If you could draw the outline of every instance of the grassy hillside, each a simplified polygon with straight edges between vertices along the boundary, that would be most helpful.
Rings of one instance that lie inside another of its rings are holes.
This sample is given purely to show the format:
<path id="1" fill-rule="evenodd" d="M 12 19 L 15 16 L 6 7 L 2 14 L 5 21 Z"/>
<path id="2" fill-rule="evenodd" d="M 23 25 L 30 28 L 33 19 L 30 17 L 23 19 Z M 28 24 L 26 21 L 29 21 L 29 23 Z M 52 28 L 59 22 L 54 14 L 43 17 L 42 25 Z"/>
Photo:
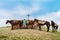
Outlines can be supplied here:
<path id="1" fill-rule="evenodd" d="M 7 28 L 0 28 L 0 40 L 60 40 L 60 32 L 55 33 L 57 32 L 54 33 L 50 32 L 43 31 L 45 30 L 41 31 L 37 30 L 25 29 L 13 30 L 10 29 L 10 27 L 5 27 Z"/>

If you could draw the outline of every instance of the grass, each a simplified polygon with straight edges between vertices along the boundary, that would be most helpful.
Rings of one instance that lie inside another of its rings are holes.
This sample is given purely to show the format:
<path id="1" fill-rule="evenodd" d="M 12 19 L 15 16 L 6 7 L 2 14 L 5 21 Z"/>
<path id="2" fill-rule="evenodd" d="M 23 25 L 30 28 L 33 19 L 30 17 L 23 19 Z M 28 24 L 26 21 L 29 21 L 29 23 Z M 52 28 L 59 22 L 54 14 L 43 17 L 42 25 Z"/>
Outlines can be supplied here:
<path id="1" fill-rule="evenodd" d="M 53 33 L 51 31 L 49 32 L 44 31 L 47 29 L 43 29 L 43 31 L 41 31 L 33 29 L 32 30 L 30 29 L 21 29 L 15 30 L 11 30 L 10 27 L 5 27 L 7 28 L 0 28 L 0 40 L 60 40 L 60 31 Z"/>

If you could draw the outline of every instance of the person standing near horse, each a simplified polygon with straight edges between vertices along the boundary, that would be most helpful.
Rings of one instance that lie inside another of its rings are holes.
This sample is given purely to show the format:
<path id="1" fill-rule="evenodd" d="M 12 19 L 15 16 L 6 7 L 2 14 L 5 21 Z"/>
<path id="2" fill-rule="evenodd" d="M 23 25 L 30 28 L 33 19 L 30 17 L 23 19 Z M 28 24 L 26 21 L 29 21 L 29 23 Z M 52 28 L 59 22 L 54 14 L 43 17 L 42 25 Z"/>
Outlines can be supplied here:
<path id="1" fill-rule="evenodd" d="M 26 27 L 26 23 L 27 23 L 26 19 L 24 19 L 23 22 L 24 27 Z"/>

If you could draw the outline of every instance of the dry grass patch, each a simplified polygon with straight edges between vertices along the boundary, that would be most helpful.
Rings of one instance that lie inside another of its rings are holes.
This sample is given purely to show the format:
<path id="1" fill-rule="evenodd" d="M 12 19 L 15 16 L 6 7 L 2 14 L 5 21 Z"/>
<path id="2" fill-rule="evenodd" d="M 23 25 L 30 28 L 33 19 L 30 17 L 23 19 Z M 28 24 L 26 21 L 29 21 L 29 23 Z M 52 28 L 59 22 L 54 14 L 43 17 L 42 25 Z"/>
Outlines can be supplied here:
<path id="1" fill-rule="evenodd" d="M 43 31 L 41 31 L 33 29 L 34 30 L 28 29 L 24 29 L 12 30 L 9 28 L 0 28 L 0 40 L 60 40 L 59 36 L 60 38 L 60 33 L 59 35 L 60 31 L 59 33 L 55 33 Z"/>

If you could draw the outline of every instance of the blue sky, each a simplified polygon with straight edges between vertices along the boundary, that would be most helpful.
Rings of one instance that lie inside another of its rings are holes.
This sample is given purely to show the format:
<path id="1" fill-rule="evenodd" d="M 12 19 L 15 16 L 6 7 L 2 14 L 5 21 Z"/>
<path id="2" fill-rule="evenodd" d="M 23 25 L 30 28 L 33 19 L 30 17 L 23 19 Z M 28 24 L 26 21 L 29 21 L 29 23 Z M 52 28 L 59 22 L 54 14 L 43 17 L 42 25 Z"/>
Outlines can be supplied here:
<path id="1" fill-rule="evenodd" d="M 59 22 L 60 18 L 60 0 L 0 0 L 0 26 L 6 26 L 8 24 L 5 24 L 6 20 L 15 19 L 25 19 L 23 18 L 27 19 L 27 16 L 26 16 L 29 12 L 30 16 L 30 19 L 34 19 L 35 18 L 43 20 L 48 20 L 49 21 L 53 20 L 58 24 L 60 24 L 60 20 Z"/>

